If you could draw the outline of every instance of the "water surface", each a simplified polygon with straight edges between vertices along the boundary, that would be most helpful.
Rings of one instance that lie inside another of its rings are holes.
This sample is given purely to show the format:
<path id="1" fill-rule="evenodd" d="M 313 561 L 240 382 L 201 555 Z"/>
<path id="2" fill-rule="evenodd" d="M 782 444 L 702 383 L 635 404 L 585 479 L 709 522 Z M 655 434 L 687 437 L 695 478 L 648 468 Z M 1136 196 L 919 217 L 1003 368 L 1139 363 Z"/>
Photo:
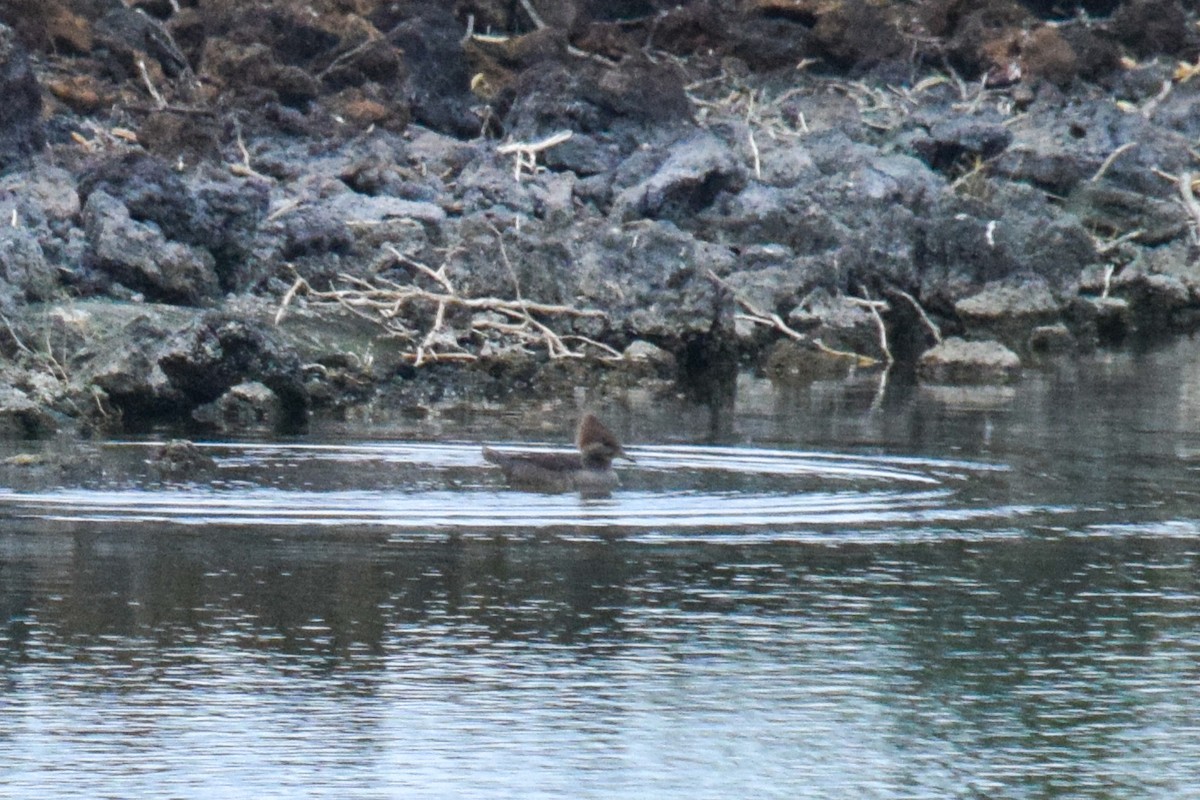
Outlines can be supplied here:
<path id="1" fill-rule="evenodd" d="M 746 378 L 732 403 L 710 406 L 655 402 L 601 408 L 637 458 L 610 499 L 509 492 L 479 456 L 478 440 L 553 448 L 574 412 L 531 434 L 495 413 L 422 423 L 327 428 L 291 441 L 203 443 L 217 468 L 191 481 L 164 481 L 147 467 L 153 440 L 103 442 L 92 474 L 49 487 L 0 487 L 0 797 L 689 797 L 1007 797 L 1200 798 L 1200 517 L 1196 506 L 1200 448 L 1200 372 L 1186 342 L 1167 352 L 1099 357 L 1083 364 L 1032 372 L 1013 391 L 938 392 L 860 382 L 779 388 Z"/>

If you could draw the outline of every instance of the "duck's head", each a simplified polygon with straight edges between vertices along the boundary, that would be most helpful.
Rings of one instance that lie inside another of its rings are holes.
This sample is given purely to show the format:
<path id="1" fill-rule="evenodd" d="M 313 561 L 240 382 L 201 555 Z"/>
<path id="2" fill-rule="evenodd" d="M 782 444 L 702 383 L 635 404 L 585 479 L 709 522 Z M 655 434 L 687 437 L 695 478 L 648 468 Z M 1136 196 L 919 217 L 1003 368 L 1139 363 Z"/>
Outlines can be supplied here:
<path id="1" fill-rule="evenodd" d="M 576 438 L 576 443 L 581 453 L 584 464 L 589 467 L 608 468 L 614 458 L 623 458 L 633 463 L 634 459 L 626 453 L 616 436 L 592 413 L 587 413 L 580 420 Z"/>

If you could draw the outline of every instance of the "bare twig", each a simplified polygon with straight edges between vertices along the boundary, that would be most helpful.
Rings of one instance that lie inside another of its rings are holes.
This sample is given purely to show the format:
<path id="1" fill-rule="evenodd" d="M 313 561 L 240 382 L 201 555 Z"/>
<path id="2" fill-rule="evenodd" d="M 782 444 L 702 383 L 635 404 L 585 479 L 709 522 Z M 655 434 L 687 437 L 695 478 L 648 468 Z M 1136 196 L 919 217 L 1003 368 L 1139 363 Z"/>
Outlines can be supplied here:
<path id="1" fill-rule="evenodd" d="M 537 29 L 541 30 L 547 27 L 546 23 L 542 19 L 536 10 L 534 9 L 530 0 L 519 0 L 521 6 Z"/>
<path id="2" fill-rule="evenodd" d="M 729 291 L 736 303 L 743 308 L 746 313 L 736 315 L 736 318 L 757 324 L 771 327 L 793 340 L 816 349 L 826 354 L 838 357 L 852 359 L 858 366 L 872 366 L 879 363 L 877 359 L 857 353 L 835 349 L 826 345 L 818 338 L 809 337 L 791 328 L 777 313 L 764 311 L 736 293 L 735 289 L 726 281 L 711 270 L 707 270 L 707 277 L 717 285 Z"/>
<path id="3" fill-rule="evenodd" d="M 6 315 L 0 314 L 0 319 L 4 324 L 17 347 L 21 351 L 29 355 L 34 355 L 34 353 L 21 339 L 16 332 L 11 322 Z"/>
<path id="4" fill-rule="evenodd" d="M 1108 297 L 1111 290 L 1111 283 L 1115 270 L 1115 266 L 1111 263 L 1106 265 L 1103 281 L 1101 299 L 1105 299 Z"/>
<path id="5" fill-rule="evenodd" d="M 943 338 L 939 328 L 932 320 L 921 305 L 914 296 L 907 292 L 891 286 L 890 291 L 909 302 L 915 310 L 920 320 L 938 344 L 942 343 Z"/>
<path id="6" fill-rule="evenodd" d="M 1163 81 L 1160 91 L 1156 96 L 1148 101 L 1140 108 L 1140 112 L 1143 117 L 1147 119 L 1151 118 L 1157 109 L 1170 94 L 1174 84 L 1168 79 Z"/>
<path id="7" fill-rule="evenodd" d="M 1200 241 L 1200 206 L 1194 194 L 1192 186 L 1193 178 L 1191 172 L 1183 171 L 1178 177 L 1177 184 L 1183 205 L 1192 218 L 1192 234 L 1194 240 Z"/>
<path id="8" fill-rule="evenodd" d="M 242 160 L 240 164 L 234 164 L 230 165 L 230 171 L 236 175 L 243 177 L 254 177 L 262 180 L 266 182 L 271 182 L 271 179 L 254 169 L 251 165 L 251 157 L 248 149 L 245 144 L 240 124 L 236 125 L 236 143 L 240 153 Z"/>
<path id="9" fill-rule="evenodd" d="M 282 299 L 274 319 L 274 323 L 277 327 L 284 318 L 287 309 L 299 293 L 303 292 L 307 293 L 310 289 L 309 284 L 302 277 L 297 277 Z"/>
<path id="10" fill-rule="evenodd" d="M 489 225 L 496 236 L 501 259 L 511 278 L 523 325 L 534 329 L 541 335 L 551 358 L 583 358 L 584 354 L 570 349 L 565 343 L 565 338 L 573 338 L 596 346 L 609 352 L 610 356 L 615 355 L 617 359 L 622 358 L 621 354 L 612 348 L 584 337 L 561 337 L 548 327 L 533 317 L 522 295 L 519 278 L 509 257 L 501 230 L 494 225 Z M 501 308 L 499 312 L 511 316 L 517 316 L 514 311 Z"/>
<path id="11" fill-rule="evenodd" d="M 603 311 L 530 301 L 518 296 L 516 300 L 493 297 L 463 297 L 446 275 L 446 264 L 435 270 L 389 246 L 388 250 L 396 259 L 436 282 L 440 290 L 429 290 L 412 283 L 403 284 L 378 276 L 370 280 L 344 274 L 339 276 L 342 287 L 320 292 L 299 276 L 284 296 L 276 316 L 276 325 L 285 318 L 286 309 L 302 294 L 312 306 L 333 305 L 382 327 L 388 334 L 413 343 L 411 351 L 401 353 L 401 358 L 418 366 L 441 361 L 474 361 L 480 356 L 467 350 L 460 342 L 462 334 L 447 325 L 447 315 L 455 308 L 476 312 L 489 312 L 520 322 L 512 325 L 476 314 L 470 322 L 469 333 L 477 334 L 489 329 L 504 334 L 515 347 L 524 350 L 526 345 L 541 343 L 551 358 L 584 358 L 586 354 L 570 349 L 563 338 L 572 338 L 598 348 L 609 358 L 621 356 L 614 349 L 582 337 L 562 337 L 538 317 L 604 317 Z M 431 311 L 434 318 L 422 335 L 406 324 L 414 315 Z M 516 276 L 502 243 L 501 257 L 509 268 L 516 286 Z"/>
<path id="12" fill-rule="evenodd" d="M 755 179 L 762 180 L 762 174 L 760 152 L 754 136 L 753 127 L 748 131 L 748 139 L 752 154 Z"/>
<path id="13" fill-rule="evenodd" d="M 420 366 L 426 361 L 426 353 L 432 346 L 443 327 L 445 318 L 446 304 L 442 302 L 437 305 L 434 322 L 429 331 L 417 347 L 413 361 L 413 366 Z"/>
<path id="14" fill-rule="evenodd" d="M 577 341 L 595 348 L 606 354 L 603 358 L 607 360 L 620 361 L 625 359 L 624 354 L 609 345 L 586 336 L 571 334 L 573 335 L 565 335 L 561 337 L 564 342 L 568 340 Z"/>
<path id="15" fill-rule="evenodd" d="M 568 130 L 561 130 L 537 142 L 512 142 L 497 147 L 497 152 L 503 155 L 514 155 L 514 178 L 519 181 L 526 170 L 531 174 L 537 174 L 537 154 L 570 139 L 573 134 Z"/>
<path id="16" fill-rule="evenodd" d="M 266 217 L 266 222 L 272 222 L 289 213 L 304 204 L 304 201 L 297 198 L 293 198 L 285 201 L 277 208 Z"/>
<path id="17" fill-rule="evenodd" d="M 390 252 L 397 260 L 414 268 L 424 273 L 440 284 L 449 294 L 457 294 L 445 273 L 445 263 L 438 270 L 434 270 L 426 265 L 413 259 L 402 253 L 391 244 L 385 244 L 384 248 Z"/>
<path id="18" fill-rule="evenodd" d="M 865 298 L 849 297 L 851 301 L 858 305 L 865 306 L 871 314 L 875 323 L 879 336 L 881 350 L 888 365 L 894 364 L 894 360 L 888 343 L 886 326 L 879 310 L 881 305 L 886 308 L 887 304 L 880 301 L 874 301 L 870 299 L 869 294 L 865 286 L 859 286 Z"/>
<path id="19" fill-rule="evenodd" d="M 1106 255 L 1119 247 L 1125 243 L 1136 239 L 1146 232 L 1143 228 L 1138 228 L 1106 241 L 1101 241 L 1093 236 L 1093 243 L 1098 255 Z"/>
<path id="20" fill-rule="evenodd" d="M 1095 174 L 1090 179 L 1091 182 L 1098 182 L 1113 164 L 1123 153 L 1132 148 L 1137 146 L 1137 142 L 1126 142 L 1115 149 L 1102 163 Z"/>
<path id="21" fill-rule="evenodd" d="M 151 79 L 144 60 L 138 59 L 137 64 L 141 76 L 149 92 L 155 101 L 159 109 L 166 108 L 167 103 L 163 96 L 154 85 Z"/>
<path id="22" fill-rule="evenodd" d="M 379 34 L 375 33 L 368 36 L 361 42 L 337 55 L 327 66 L 318 73 L 317 77 L 321 79 L 325 78 L 331 72 L 338 67 L 342 65 L 362 52 L 368 47 L 375 43 L 379 38 Z"/>

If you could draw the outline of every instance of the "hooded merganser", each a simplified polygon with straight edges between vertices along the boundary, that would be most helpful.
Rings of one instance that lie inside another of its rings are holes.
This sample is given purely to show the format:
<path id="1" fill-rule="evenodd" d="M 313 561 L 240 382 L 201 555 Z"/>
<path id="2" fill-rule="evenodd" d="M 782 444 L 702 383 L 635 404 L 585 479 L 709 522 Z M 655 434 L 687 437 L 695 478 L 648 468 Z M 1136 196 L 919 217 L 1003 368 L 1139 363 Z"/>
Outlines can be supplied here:
<path id="1" fill-rule="evenodd" d="M 617 437 L 590 412 L 580 419 L 575 441 L 580 453 L 502 453 L 483 446 L 484 459 L 499 466 L 511 486 L 535 491 L 556 492 L 579 491 L 585 495 L 600 496 L 609 494 L 619 483 L 611 462 L 618 457 L 634 461 L 623 449 Z"/>

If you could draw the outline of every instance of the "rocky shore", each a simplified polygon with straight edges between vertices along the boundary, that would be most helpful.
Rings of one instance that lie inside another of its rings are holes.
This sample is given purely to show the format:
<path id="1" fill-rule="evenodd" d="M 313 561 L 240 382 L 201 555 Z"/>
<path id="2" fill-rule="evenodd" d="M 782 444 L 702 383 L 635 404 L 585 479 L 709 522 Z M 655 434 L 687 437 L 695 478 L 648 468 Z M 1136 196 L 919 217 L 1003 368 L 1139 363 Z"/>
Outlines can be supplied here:
<path id="1" fill-rule="evenodd" d="M 0 437 L 188 426 L 220 431 L 301 431 L 313 415 L 340 415 L 373 403 L 412 409 L 556 394 L 571 386 L 659 391 L 721 384 L 746 367 L 785 381 L 887 368 L 932 383 L 1004 383 L 1039 359 L 1192 332 L 1200 325 L 1200 203 L 1194 195 L 1200 163 L 1200 13 L 1180 0 L 1108 0 L 1063 4 L 1009 0 L 746 0 L 742 2 L 483 0 L 8 0 L 0 9 Z"/>

